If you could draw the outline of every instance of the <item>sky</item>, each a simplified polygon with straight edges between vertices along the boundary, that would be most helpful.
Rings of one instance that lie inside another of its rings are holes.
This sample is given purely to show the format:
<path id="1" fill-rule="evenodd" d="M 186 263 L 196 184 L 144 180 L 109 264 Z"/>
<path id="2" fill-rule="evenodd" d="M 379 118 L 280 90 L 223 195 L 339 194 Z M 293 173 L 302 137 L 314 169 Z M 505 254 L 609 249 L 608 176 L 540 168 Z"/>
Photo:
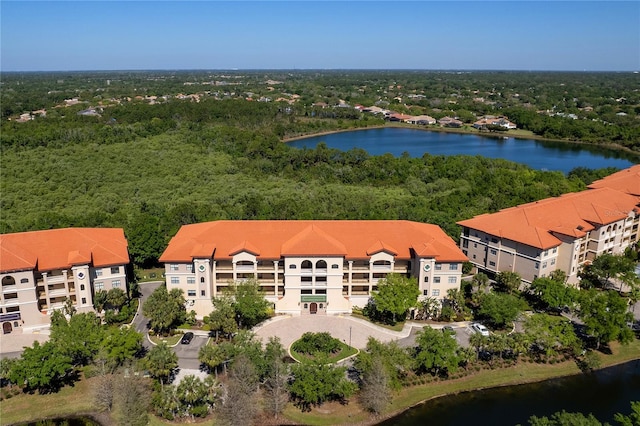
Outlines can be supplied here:
<path id="1" fill-rule="evenodd" d="M 321 1 L 78 1 L 0 1 L 0 71 L 134 70 L 183 69 L 364 69 L 640 71 L 640 1 L 452 1 L 377 1 L 363 0 Z"/>

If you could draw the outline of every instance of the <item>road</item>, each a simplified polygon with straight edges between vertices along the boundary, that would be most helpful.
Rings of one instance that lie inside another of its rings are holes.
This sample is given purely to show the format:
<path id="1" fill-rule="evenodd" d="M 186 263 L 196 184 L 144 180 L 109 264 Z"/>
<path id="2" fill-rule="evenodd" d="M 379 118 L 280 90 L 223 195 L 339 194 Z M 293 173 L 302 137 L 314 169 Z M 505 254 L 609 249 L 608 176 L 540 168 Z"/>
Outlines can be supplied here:
<path id="1" fill-rule="evenodd" d="M 135 316 L 132 324 L 136 331 L 142 333 L 144 337 L 143 341 L 143 345 L 147 350 L 151 348 L 152 344 L 148 340 L 146 336 L 149 330 L 148 325 L 149 320 L 142 314 L 142 306 L 149 296 L 159 287 L 164 283 L 161 281 L 155 281 L 151 282 L 139 283 L 139 290 L 141 295 L 139 302 L 138 310 Z"/>

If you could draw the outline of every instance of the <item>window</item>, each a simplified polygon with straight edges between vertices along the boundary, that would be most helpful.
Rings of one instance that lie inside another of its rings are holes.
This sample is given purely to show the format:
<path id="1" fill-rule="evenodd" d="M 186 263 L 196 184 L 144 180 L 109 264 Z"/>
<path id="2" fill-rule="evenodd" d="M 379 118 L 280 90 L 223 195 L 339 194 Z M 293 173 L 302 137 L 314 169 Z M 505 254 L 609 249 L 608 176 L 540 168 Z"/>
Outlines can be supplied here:
<path id="1" fill-rule="evenodd" d="M 493 261 L 490 261 L 489 264 L 490 266 L 495 267 L 496 265 L 497 264 Z"/>
<path id="2" fill-rule="evenodd" d="M 194 269 L 194 268 L 193 264 L 187 264 L 186 267 L 187 272 L 189 273 L 193 273 Z"/>
<path id="3" fill-rule="evenodd" d="M 440 283 L 441 278 L 439 277 L 434 277 L 434 283 L 438 284 L 439 283 Z"/>
<path id="4" fill-rule="evenodd" d="M 100 269 L 96 269 L 95 274 L 96 272 L 96 277 L 99 277 L 103 275 L 103 271 Z"/>
<path id="5" fill-rule="evenodd" d="M 201 290 L 201 296 L 205 296 L 206 294 L 205 290 Z"/>
<path id="6" fill-rule="evenodd" d="M 312 290 L 310 289 L 303 289 L 302 291 L 301 289 L 301 294 L 306 295 L 310 295 L 312 294 Z"/>
<path id="7" fill-rule="evenodd" d="M 179 269 L 179 265 L 177 264 L 170 264 L 170 271 L 178 271 Z"/>
<path id="8" fill-rule="evenodd" d="M 316 262 L 316 269 L 327 269 L 327 264 L 324 260 L 320 260 Z"/>
<path id="9" fill-rule="evenodd" d="M 435 270 L 441 270 L 442 268 L 442 264 L 440 264 L 436 263 L 435 266 Z"/>
<path id="10" fill-rule="evenodd" d="M 82 305 L 83 304 L 86 304 L 86 298 L 83 297 L 81 300 Z"/>
<path id="11" fill-rule="evenodd" d="M 440 290 L 438 289 L 433 289 L 432 292 L 432 296 L 434 297 L 438 297 L 440 294 Z"/>
<path id="12" fill-rule="evenodd" d="M 80 290 L 83 291 L 85 290 L 85 285 L 83 284 L 80 285 Z"/>
<path id="13" fill-rule="evenodd" d="M 171 277 L 171 284 L 177 284 L 181 283 L 179 281 L 179 277 Z"/>
<path id="14" fill-rule="evenodd" d="M 538 262 L 536 262 L 534 267 L 536 268 L 534 269 L 538 269 L 540 267 L 540 263 Z"/>
<path id="15" fill-rule="evenodd" d="M 188 296 L 191 297 L 195 297 L 196 295 L 196 290 L 188 290 Z"/>
<path id="16" fill-rule="evenodd" d="M 326 283 L 327 281 L 327 277 L 325 276 L 320 276 L 316 277 L 316 282 L 321 283 Z"/>
<path id="17" fill-rule="evenodd" d="M 320 295 L 326 295 L 327 291 L 326 289 L 316 289 L 315 292 L 315 294 Z"/>
<path id="18" fill-rule="evenodd" d="M 302 262 L 301 267 L 303 269 L 312 269 L 312 265 L 311 261 L 307 260 L 306 260 Z"/>
<path id="19" fill-rule="evenodd" d="M 195 277 L 187 277 L 187 284 L 195 284 Z"/>
<path id="20" fill-rule="evenodd" d="M 543 262 L 542 263 L 542 268 L 546 268 L 547 266 L 547 262 L 545 261 Z"/>
<path id="21" fill-rule="evenodd" d="M 451 284 L 455 284 L 457 281 L 457 277 L 453 276 L 449 277 L 448 278 L 448 283 Z"/>
<path id="22" fill-rule="evenodd" d="M 12 306 L 10 307 L 6 307 L 6 313 L 20 312 L 20 307 L 18 306 Z"/>
<path id="23" fill-rule="evenodd" d="M 102 282 L 95 282 L 94 286 L 97 292 L 99 290 L 104 290 L 104 283 Z"/>
<path id="24" fill-rule="evenodd" d="M 429 295 L 429 291 L 430 290 L 427 289 L 423 290 L 423 294 L 424 296 L 428 296 Z"/>
<path id="25" fill-rule="evenodd" d="M 553 254 L 557 253 L 557 247 L 555 248 L 553 248 L 552 252 Z"/>
<path id="26" fill-rule="evenodd" d="M 288 267 L 291 269 L 295 269 L 298 267 L 294 264 L 292 264 Z"/>
<path id="27" fill-rule="evenodd" d="M 27 278 L 22 278 L 20 281 L 20 283 L 25 284 L 23 283 L 28 283 L 29 281 L 29 279 Z"/>
<path id="28" fill-rule="evenodd" d="M 548 250 L 545 250 L 543 254 L 543 256 L 547 256 L 548 254 Z"/>
<path id="29" fill-rule="evenodd" d="M 498 239 L 496 238 L 491 238 L 491 242 L 494 243 L 498 243 Z"/>
<path id="30" fill-rule="evenodd" d="M 306 302 L 304 305 L 304 309 L 308 309 L 308 305 Z"/>
<path id="31" fill-rule="evenodd" d="M 323 305 L 321 302 L 319 305 L 320 310 L 321 309 L 323 309 Z"/>
<path id="32" fill-rule="evenodd" d="M 112 283 L 112 287 L 115 288 L 119 288 L 121 284 L 121 281 L 119 280 L 114 280 Z"/>
<path id="33" fill-rule="evenodd" d="M 427 283 L 429 282 L 429 277 L 427 276 L 424 277 L 424 282 Z"/>
<path id="34" fill-rule="evenodd" d="M 201 283 L 205 283 L 205 278 L 203 277 L 201 277 L 200 280 Z"/>
<path id="35" fill-rule="evenodd" d="M 120 268 L 116 266 L 117 267 L 111 267 L 110 270 L 111 274 L 119 274 L 120 272 Z"/>
<path id="36" fill-rule="evenodd" d="M 493 249 L 491 249 L 490 252 L 491 255 L 497 255 L 497 250 Z"/>
<path id="37" fill-rule="evenodd" d="M 330 268 L 335 269 L 339 269 L 339 265 L 337 264 L 332 264 L 332 267 Z"/>
<path id="38" fill-rule="evenodd" d="M 449 265 L 449 270 L 458 270 L 458 265 L 457 263 L 453 263 Z"/>
<path id="39" fill-rule="evenodd" d="M 477 248 L 477 243 L 474 243 L 474 248 Z"/>
<path id="40" fill-rule="evenodd" d="M 310 276 L 302 276 L 301 279 L 301 281 L 303 285 L 307 285 L 311 283 L 312 281 L 312 277 Z"/>
<path id="41" fill-rule="evenodd" d="M 551 265 L 555 265 L 556 261 L 555 257 L 554 259 L 551 259 Z"/>

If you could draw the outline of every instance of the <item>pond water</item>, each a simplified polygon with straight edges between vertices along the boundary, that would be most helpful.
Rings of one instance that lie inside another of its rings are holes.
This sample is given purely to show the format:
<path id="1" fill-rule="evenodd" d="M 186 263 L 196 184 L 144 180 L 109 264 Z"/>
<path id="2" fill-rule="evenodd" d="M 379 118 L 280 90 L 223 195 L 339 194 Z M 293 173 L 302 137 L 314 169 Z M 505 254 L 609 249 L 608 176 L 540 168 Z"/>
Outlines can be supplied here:
<path id="1" fill-rule="evenodd" d="M 500 158 L 529 165 L 533 169 L 561 171 L 566 173 L 577 167 L 597 168 L 614 167 L 621 169 L 630 167 L 638 161 L 638 156 L 621 152 L 583 144 L 535 141 L 537 140 L 481 136 L 473 134 L 461 134 L 388 127 L 386 128 L 359 130 L 312 137 L 289 142 L 291 146 L 299 148 L 312 148 L 322 141 L 329 147 L 345 151 L 354 148 L 360 148 L 372 155 L 390 153 L 395 156 L 400 156 L 405 152 L 414 157 L 421 157 L 426 153 L 433 155 L 479 155 L 492 158 Z"/>
<path id="2" fill-rule="evenodd" d="M 549 380 L 544 382 L 476 391 L 438 398 L 424 403 L 378 425 L 381 426 L 402 426 L 419 425 L 458 426 L 481 425 L 504 426 L 527 425 L 530 416 L 548 416 L 558 411 L 592 413 L 599 421 L 614 424 L 613 418 L 616 413 L 630 414 L 630 401 L 640 401 L 640 359 L 628 363 L 591 373 Z"/>

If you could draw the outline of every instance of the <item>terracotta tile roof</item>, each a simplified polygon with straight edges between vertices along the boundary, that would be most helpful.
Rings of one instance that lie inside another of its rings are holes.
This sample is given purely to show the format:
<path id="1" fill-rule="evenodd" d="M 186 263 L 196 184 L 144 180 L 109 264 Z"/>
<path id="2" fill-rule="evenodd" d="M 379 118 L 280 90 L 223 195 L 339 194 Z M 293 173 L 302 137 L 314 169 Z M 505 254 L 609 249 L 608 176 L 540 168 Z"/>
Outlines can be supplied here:
<path id="1" fill-rule="evenodd" d="M 0 272 L 4 272 L 34 269 L 45 271 L 56 269 L 64 269 L 81 264 L 91 264 L 98 267 L 114 265 L 129 264 L 127 245 L 123 230 L 119 228 L 66 228 L 61 229 L 5 234 L 0 235 Z"/>
<path id="2" fill-rule="evenodd" d="M 192 247 L 197 244 L 209 244 L 215 247 L 214 259 L 230 259 L 238 247 L 249 241 L 254 248 L 248 251 L 259 251 L 259 256 L 264 259 L 278 259 L 282 256 L 305 255 L 327 255 L 344 256 L 351 259 L 365 259 L 375 252 L 386 251 L 396 255 L 400 259 L 411 259 L 411 249 L 419 250 L 426 256 L 433 256 L 438 261 L 453 261 L 460 262 L 468 260 L 452 239 L 448 236 L 436 225 L 405 221 L 307 221 L 216 221 L 183 226 L 171 240 L 168 247 L 160 258 L 160 262 L 189 262 L 193 260 Z"/>
<path id="3" fill-rule="evenodd" d="M 636 165 L 615 173 L 604 178 L 596 181 L 589 185 L 589 188 L 594 189 L 605 187 L 614 189 L 633 195 L 640 196 L 640 165 Z"/>
<path id="4" fill-rule="evenodd" d="M 526 244 L 533 247 L 546 249 L 557 246 L 562 242 L 552 234 L 555 233 L 576 237 L 582 237 L 596 225 L 599 226 L 617 221 L 627 216 L 630 211 L 638 211 L 640 204 L 640 197 L 624 193 L 608 188 L 602 188 L 567 194 L 556 198 L 551 198 L 502 210 L 492 214 L 485 214 L 466 220 L 457 223 L 462 226 L 479 230 L 492 235 Z"/>

